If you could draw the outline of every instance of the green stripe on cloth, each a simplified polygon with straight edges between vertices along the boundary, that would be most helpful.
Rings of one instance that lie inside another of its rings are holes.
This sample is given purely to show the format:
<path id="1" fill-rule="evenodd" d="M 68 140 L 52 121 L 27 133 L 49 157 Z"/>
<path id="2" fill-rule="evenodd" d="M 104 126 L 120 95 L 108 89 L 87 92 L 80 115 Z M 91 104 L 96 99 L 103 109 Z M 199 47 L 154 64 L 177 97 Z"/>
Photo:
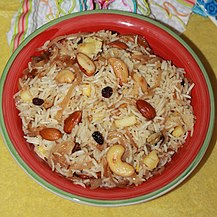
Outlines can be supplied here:
<path id="1" fill-rule="evenodd" d="M 14 42 L 15 42 L 14 40 L 18 32 L 18 25 L 20 18 L 22 15 L 23 11 L 23 7 L 20 7 L 18 11 L 18 13 L 15 20 L 14 30 L 12 36 L 12 38 L 10 43 L 10 47 L 11 53 L 14 49 Z M 21 2 L 22 6 L 24 4 L 24 0 L 22 0 Z"/>
<path id="2" fill-rule="evenodd" d="M 28 27 L 29 23 L 29 17 L 32 11 L 32 7 L 33 3 L 32 0 L 29 0 L 29 9 L 25 18 L 26 23 L 25 21 L 25 28 L 24 26 L 25 29 L 23 33 L 21 41 L 25 39 Z"/>

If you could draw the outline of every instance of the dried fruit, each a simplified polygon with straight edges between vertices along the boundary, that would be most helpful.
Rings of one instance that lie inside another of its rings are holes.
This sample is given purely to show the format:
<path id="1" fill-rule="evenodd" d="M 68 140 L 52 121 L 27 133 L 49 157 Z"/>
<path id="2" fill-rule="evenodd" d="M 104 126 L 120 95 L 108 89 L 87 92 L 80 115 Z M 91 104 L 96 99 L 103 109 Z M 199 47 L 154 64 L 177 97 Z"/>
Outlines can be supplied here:
<path id="1" fill-rule="evenodd" d="M 82 112 L 80 111 L 76 111 L 74 112 L 67 117 L 64 122 L 64 131 L 68 134 L 70 134 L 72 130 L 75 126 L 76 125 L 80 123 L 82 118 Z"/>
<path id="2" fill-rule="evenodd" d="M 33 98 L 32 101 L 33 104 L 39 106 L 43 104 L 44 102 L 44 100 L 40 98 L 36 97 L 37 98 Z"/>
<path id="3" fill-rule="evenodd" d="M 95 73 L 96 67 L 93 61 L 86 55 L 82 53 L 78 53 L 77 56 L 77 61 L 80 68 L 82 72 L 88 76 L 92 76 Z"/>
<path id="4" fill-rule="evenodd" d="M 20 95 L 21 99 L 25 102 L 31 102 L 32 100 L 32 96 L 29 90 L 27 88 L 26 90 L 22 90 L 20 93 Z"/>
<path id="5" fill-rule="evenodd" d="M 45 148 L 46 147 L 41 145 L 37 145 L 34 147 L 34 151 L 36 151 L 36 152 L 42 159 L 50 157 L 49 156 L 49 151 Z"/>
<path id="6" fill-rule="evenodd" d="M 91 86 L 89 85 L 84 85 L 82 88 L 83 94 L 87 96 L 88 98 L 91 94 Z"/>
<path id="7" fill-rule="evenodd" d="M 113 93 L 113 89 L 109 86 L 108 86 L 104 88 L 103 88 L 101 92 L 103 97 L 106 98 L 110 98 Z"/>
<path id="8" fill-rule="evenodd" d="M 51 141 L 55 141 L 61 138 L 62 137 L 62 133 L 60 132 L 61 131 L 55 128 L 45 128 L 40 131 L 39 132 L 39 133 L 43 139 L 45 139 Z"/>
<path id="9" fill-rule="evenodd" d="M 159 164 L 159 159 L 155 150 L 152 151 L 144 158 L 143 163 L 151 170 L 157 167 L 158 162 Z"/>
<path id="10" fill-rule="evenodd" d="M 184 134 L 184 130 L 182 126 L 179 126 L 175 127 L 175 128 L 172 133 L 173 136 L 177 138 L 178 137 L 182 136 Z"/>
<path id="11" fill-rule="evenodd" d="M 104 143 L 104 139 L 102 135 L 99 131 L 95 131 L 92 135 L 93 139 L 99 144 L 102 145 Z"/>
<path id="12" fill-rule="evenodd" d="M 108 60 L 112 67 L 116 76 L 119 80 L 120 85 L 124 84 L 122 83 L 127 83 L 128 78 L 129 74 L 127 65 L 120 59 L 119 58 L 111 57 L 113 58 L 109 58 Z"/>
<path id="13" fill-rule="evenodd" d="M 67 69 L 63 69 L 65 70 L 61 70 L 57 75 L 55 78 L 55 80 L 59 83 L 72 83 L 74 81 L 75 77 L 75 76 L 72 71 L 71 71 Z"/>
<path id="14" fill-rule="evenodd" d="M 144 100 L 137 100 L 136 102 L 137 108 L 140 112 L 146 119 L 151 120 L 156 116 L 156 112 L 154 108 L 153 108 L 151 104 Z"/>
<path id="15" fill-rule="evenodd" d="M 80 151 L 81 149 L 81 148 L 79 143 L 75 143 L 74 148 L 73 146 L 72 153 L 73 153 L 77 151 Z"/>

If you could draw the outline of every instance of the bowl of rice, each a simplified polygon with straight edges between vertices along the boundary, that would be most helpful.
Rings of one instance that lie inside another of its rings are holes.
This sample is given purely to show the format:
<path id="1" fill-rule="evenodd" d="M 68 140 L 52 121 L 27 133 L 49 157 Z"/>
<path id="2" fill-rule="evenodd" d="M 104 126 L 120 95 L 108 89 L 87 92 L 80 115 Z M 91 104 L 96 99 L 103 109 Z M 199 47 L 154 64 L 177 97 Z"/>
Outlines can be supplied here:
<path id="1" fill-rule="evenodd" d="M 174 188 L 190 175 L 201 160 L 206 151 L 212 134 L 214 118 L 214 100 L 211 85 L 207 74 L 202 64 L 192 49 L 178 36 L 166 27 L 151 19 L 138 15 L 125 12 L 111 11 L 88 11 L 65 16 L 44 25 L 26 39 L 22 43 L 12 55 L 7 64 L 1 78 L 1 131 L 6 145 L 12 155 L 21 167 L 35 180 L 41 185 L 53 192 L 72 201 L 91 205 L 104 206 L 118 206 L 129 205 L 144 202 L 160 196 Z"/>

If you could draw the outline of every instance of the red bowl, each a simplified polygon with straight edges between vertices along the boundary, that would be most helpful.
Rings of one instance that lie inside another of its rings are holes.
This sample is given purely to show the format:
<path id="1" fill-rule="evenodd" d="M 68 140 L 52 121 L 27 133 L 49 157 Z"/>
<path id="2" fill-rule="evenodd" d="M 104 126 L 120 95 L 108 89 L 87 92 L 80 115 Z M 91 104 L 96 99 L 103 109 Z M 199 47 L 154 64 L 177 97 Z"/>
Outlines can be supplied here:
<path id="1" fill-rule="evenodd" d="M 18 163 L 28 174 L 40 184 L 55 193 L 63 197 L 77 202 L 95 205 L 112 206 L 128 205 L 150 200 L 159 196 L 167 192 L 172 189 L 185 179 L 195 168 L 202 158 L 208 146 L 210 141 L 214 123 L 214 101 L 212 89 L 206 72 L 202 64 L 196 55 L 192 50 L 182 39 L 169 29 L 155 21 L 145 17 L 125 12 L 111 11 L 89 11 L 64 16 L 45 25 L 29 36 L 18 48 L 13 54 L 9 60 L 2 75 L 1 83 L 1 124 L 2 134 L 9 150 Z M 70 181 L 54 172 L 36 156 L 31 147 L 25 140 L 21 127 L 21 121 L 18 115 L 13 96 L 18 90 L 18 80 L 22 75 L 22 71 L 26 68 L 31 56 L 36 55 L 36 49 L 44 44 L 45 41 L 50 40 L 62 35 L 80 32 L 89 32 L 101 30 L 106 29 L 117 31 L 124 34 L 134 33 L 142 35 L 145 37 L 156 54 L 166 59 L 171 60 L 176 66 L 184 68 L 187 73 L 187 77 L 191 79 L 195 84 L 192 94 L 192 104 L 196 118 L 193 137 L 188 138 L 184 145 L 167 165 L 163 173 L 150 179 L 139 186 L 126 189 L 117 188 L 113 189 L 97 189 L 93 190 L 75 185 Z"/>

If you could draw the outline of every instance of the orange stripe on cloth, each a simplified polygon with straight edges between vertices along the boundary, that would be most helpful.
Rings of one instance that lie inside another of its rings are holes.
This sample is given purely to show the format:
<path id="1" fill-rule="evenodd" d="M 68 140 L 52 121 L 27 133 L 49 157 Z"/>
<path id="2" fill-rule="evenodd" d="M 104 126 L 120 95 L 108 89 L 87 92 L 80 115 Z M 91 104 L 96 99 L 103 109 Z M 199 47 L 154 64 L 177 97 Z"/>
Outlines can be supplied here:
<path id="1" fill-rule="evenodd" d="M 180 13 L 175 6 L 168 2 L 164 2 L 163 5 L 165 10 L 167 11 L 168 15 L 170 15 L 170 11 L 169 8 L 172 8 L 176 15 L 183 17 L 185 17 L 189 16 L 189 13 L 187 14 Z"/>

